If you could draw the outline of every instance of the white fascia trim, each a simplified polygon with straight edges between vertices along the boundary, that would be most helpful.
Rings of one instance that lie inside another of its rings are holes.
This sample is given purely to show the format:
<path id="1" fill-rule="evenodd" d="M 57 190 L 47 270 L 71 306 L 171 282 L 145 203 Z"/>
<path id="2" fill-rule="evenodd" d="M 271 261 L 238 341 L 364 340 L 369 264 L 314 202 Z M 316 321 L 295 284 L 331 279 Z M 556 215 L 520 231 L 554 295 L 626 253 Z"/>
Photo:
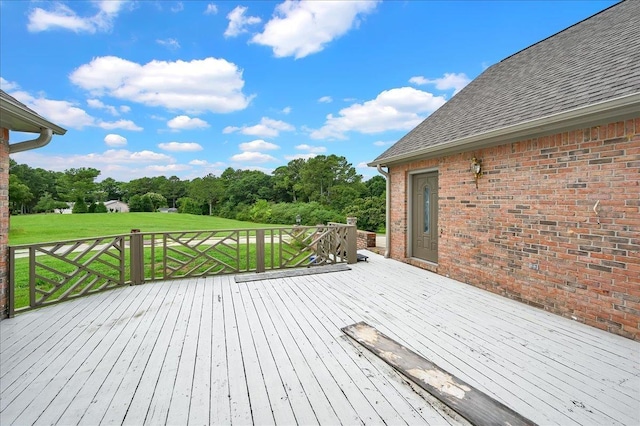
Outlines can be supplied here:
<path id="1" fill-rule="evenodd" d="M 62 135 L 66 133 L 67 130 L 43 118 L 38 115 L 26 110 L 22 107 L 13 103 L 6 99 L 0 98 L 0 105 L 3 114 L 5 113 L 11 115 L 31 124 L 38 128 L 38 129 L 32 133 L 37 133 L 46 128 L 51 129 L 53 134 Z"/>

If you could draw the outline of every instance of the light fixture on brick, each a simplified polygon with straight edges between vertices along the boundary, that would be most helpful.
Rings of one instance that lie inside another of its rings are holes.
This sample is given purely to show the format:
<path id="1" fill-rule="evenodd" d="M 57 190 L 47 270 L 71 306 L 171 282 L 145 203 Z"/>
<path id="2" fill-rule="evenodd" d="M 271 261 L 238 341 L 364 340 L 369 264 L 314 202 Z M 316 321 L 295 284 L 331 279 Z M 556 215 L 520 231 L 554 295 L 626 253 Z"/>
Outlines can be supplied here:
<path id="1" fill-rule="evenodd" d="M 481 161 L 479 160 L 474 156 L 471 161 L 471 170 L 474 175 L 475 182 L 476 184 L 476 188 L 478 188 L 478 181 L 482 174 L 482 170 Z"/>

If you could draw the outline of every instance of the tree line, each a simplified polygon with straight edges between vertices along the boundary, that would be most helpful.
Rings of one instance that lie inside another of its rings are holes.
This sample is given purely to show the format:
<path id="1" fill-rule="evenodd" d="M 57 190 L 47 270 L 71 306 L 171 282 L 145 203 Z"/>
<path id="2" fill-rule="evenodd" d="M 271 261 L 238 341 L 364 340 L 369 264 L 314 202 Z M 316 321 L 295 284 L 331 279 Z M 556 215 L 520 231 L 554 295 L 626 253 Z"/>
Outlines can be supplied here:
<path id="1" fill-rule="evenodd" d="M 153 211 L 165 207 L 174 207 L 181 213 L 218 216 L 247 221 L 282 224 L 295 223 L 299 219 L 302 224 L 313 225 L 330 221 L 344 222 L 346 216 L 357 216 L 359 228 L 375 231 L 384 226 L 385 210 L 385 179 L 380 175 L 364 181 L 345 157 L 333 155 L 321 155 L 308 159 L 295 159 L 267 174 L 261 171 L 227 168 L 219 177 L 212 174 L 190 180 L 182 180 L 176 176 L 145 177 L 122 183 L 108 177 L 96 183 L 100 171 L 93 168 L 72 168 L 58 173 L 10 161 L 9 197 L 12 214 L 45 213 L 68 207 L 68 202 L 74 202 L 74 213 L 105 212 L 104 201 L 119 200 L 128 203 L 131 212 Z"/>

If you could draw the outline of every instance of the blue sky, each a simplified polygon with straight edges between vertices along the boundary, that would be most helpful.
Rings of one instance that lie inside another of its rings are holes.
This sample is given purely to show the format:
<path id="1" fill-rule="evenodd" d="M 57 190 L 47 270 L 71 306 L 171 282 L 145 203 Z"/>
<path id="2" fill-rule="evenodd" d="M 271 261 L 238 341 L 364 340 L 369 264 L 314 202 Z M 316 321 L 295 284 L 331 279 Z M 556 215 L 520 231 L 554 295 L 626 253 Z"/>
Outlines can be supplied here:
<path id="1" fill-rule="evenodd" d="M 613 1 L 434 2 L 428 1 L 344 2 L 122 1 L 64 2 L 0 1 L 0 80 L 1 88 L 55 123 L 69 130 L 42 149 L 16 154 L 11 158 L 31 166 L 60 171 L 75 167 L 93 167 L 102 171 L 99 180 L 110 176 L 122 182 L 145 176 L 164 175 L 190 179 L 211 173 L 218 175 L 227 167 L 262 170 L 268 173 L 295 158 L 334 154 L 345 156 L 366 179 L 377 173 L 366 165 L 492 64 L 611 5 Z M 12 142 L 30 139 L 31 135 L 12 133 Z"/>

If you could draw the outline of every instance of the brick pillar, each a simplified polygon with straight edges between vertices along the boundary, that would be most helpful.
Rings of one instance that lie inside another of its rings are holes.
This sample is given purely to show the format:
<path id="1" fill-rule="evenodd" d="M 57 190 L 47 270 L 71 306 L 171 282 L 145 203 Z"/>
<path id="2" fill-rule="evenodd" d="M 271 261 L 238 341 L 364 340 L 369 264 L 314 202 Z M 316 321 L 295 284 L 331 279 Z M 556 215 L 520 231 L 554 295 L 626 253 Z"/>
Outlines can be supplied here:
<path id="1" fill-rule="evenodd" d="M 9 133 L 8 129 L 0 128 L 0 319 L 6 318 L 8 313 L 8 277 L 7 273 L 8 261 L 8 252 L 9 212 Z"/>

